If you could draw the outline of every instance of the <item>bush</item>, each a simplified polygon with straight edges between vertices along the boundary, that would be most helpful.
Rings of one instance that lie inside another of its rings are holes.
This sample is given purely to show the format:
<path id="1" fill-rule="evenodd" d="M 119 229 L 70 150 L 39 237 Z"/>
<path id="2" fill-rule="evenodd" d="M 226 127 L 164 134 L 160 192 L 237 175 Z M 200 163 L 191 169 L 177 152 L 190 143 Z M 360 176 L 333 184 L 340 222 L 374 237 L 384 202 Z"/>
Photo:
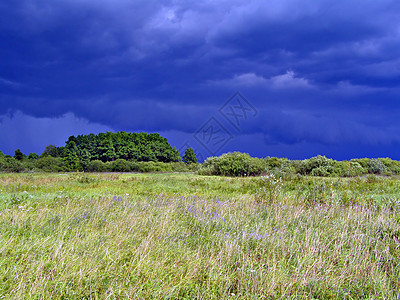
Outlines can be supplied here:
<path id="1" fill-rule="evenodd" d="M 314 176 L 327 177 L 331 174 L 330 173 L 327 169 L 327 168 L 323 166 L 318 166 L 320 167 L 313 168 L 311 171 L 311 175 Z"/>
<path id="2" fill-rule="evenodd" d="M 393 160 L 389 158 L 378 158 L 378 160 L 382 162 L 385 166 L 387 170 L 388 173 L 400 175 L 400 162 L 398 161 Z"/>
<path id="3" fill-rule="evenodd" d="M 291 177 L 296 174 L 296 169 L 291 161 L 287 159 L 282 159 L 281 162 L 280 167 L 274 169 L 274 173 L 279 177 L 287 178 Z"/>
<path id="4" fill-rule="evenodd" d="M 46 157 L 39 158 L 35 163 L 36 168 L 45 172 L 62 172 L 66 170 L 64 161 L 63 159 L 59 157 L 45 156 Z"/>
<path id="5" fill-rule="evenodd" d="M 219 157 L 211 157 L 206 160 L 203 164 L 199 171 L 199 174 L 206 175 L 212 175 L 235 176 L 251 176 L 260 175 L 267 170 L 266 163 L 262 160 L 257 158 L 253 158 L 247 153 L 234 152 L 224 154 Z"/>
<path id="6" fill-rule="evenodd" d="M 172 167 L 167 163 L 157 162 L 149 161 L 151 162 L 138 162 L 139 168 L 139 172 L 170 172 L 172 171 Z"/>
<path id="7" fill-rule="evenodd" d="M 334 161 L 333 168 L 334 168 L 333 173 L 334 176 L 349 177 L 360 176 L 367 173 L 367 170 L 362 167 L 357 161 Z"/>
<path id="8" fill-rule="evenodd" d="M 108 171 L 108 165 L 105 163 L 99 160 L 93 160 L 88 163 L 87 170 L 89 172 L 103 172 Z"/>
<path id="9" fill-rule="evenodd" d="M 12 157 L 6 156 L 2 157 L 0 157 L 0 171 L 5 172 L 20 172 L 24 170 L 24 168 L 20 161 L 19 161 Z"/>
<path id="10" fill-rule="evenodd" d="M 274 157 L 268 157 L 264 159 L 264 160 L 268 169 L 270 170 L 274 169 L 278 169 L 281 168 L 282 164 L 283 161 L 281 159 Z"/>
<path id="11" fill-rule="evenodd" d="M 300 173 L 303 175 L 313 175 L 313 169 L 314 170 L 315 168 L 314 174 L 324 174 L 322 175 L 314 175 L 315 176 L 328 176 L 333 173 L 334 169 L 333 164 L 334 166 L 334 164 L 333 160 L 329 159 L 324 156 L 322 156 L 318 155 L 318 156 L 310 158 L 310 159 L 303 160 L 300 166 Z"/>
<path id="12" fill-rule="evenodd" d="M 34 160 L 26 159 L 25 159 L 20 162 L 25 172 L 26 171 L 32 171 L 36 169 L 36 164 Z"/>
<path id="13" fill-rule="evenodd" d="M 114 172 L 130 172 L 131 170 L 131 165 L 129 161 L 122 159 L 117 159 L 117 160 L 107 163 L 108 165 L 109 163 L 109 169 Z"/>
<path id="14" fill-rule="evenodd" d="M 217 175 L 218 171 L 217 167 L 218 161 L 218 157 L 208 157 L 203 163 L 199 169 L 198 172 L 199 175 L 207 175 L 205 176 Z"/>
<path id="15" fill-rule="evenodd" d="M 371 159 L 368 165 L 368 172 L 372 174 L 385 175 L 389 172 L 388 171 L 384 163 L 378 159 Z"/>

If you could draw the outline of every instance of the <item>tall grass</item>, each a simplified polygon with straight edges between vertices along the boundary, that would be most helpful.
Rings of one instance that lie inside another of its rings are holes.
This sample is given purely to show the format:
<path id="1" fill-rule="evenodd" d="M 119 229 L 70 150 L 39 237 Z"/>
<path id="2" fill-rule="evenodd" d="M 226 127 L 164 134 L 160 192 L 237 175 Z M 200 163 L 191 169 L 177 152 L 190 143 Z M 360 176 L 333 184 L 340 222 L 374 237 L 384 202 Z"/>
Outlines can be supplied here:
<path id="1" fill-rule="evenodd" d="M 277 185 L 271 178 L 242 178 L 204 177 L 188 174 L 96 174 L 92 175 L 72 174 L 63 175 L 2 174 L 0 180 L 0 297 L 10 299 L 228 299 L 378 299 L 398 299 L 400 287 L 400 231 L 399 180 L 394 178 L 368 178 L 331 180 L 314 178 L 281 179 Z"/>

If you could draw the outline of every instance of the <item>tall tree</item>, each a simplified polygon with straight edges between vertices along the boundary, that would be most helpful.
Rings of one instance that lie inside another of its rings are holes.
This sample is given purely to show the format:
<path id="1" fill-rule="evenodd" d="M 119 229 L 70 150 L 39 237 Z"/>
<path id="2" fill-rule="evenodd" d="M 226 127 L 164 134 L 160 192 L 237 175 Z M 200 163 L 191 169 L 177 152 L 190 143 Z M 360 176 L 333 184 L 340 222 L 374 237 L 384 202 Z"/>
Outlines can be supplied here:
<path id="1" fill-rule="evenodd" d="M 19 149 L 16 149 L 15 152 L 14 157 L 15 159 L 20 161 L 24 159 L 25 157 L 26 159 L 26 155 L 22 153 L 23 152 Z"/>
<path id="2" fill-rule="evenodd" d="M 65 156 L 63 159 L 65 162 L 66 169 L 69 171 L 76 171 L 81 170 L 80 160 L 78 156 L 78 149 L 76 145 L 75 141 L 71 140 L 67 144 L 65 148 Z"/>
<path id="3" fill-rule="evenodd" d="M 197 159 L 195 154 L 192 148 L 187 148 L 183 156 L 183 161 L 188 164 L 191 163 L 197 163 Z"/>
<path id="4" fill-rule="evenodd" d="M 42 154 L 41 153 L 41 157 L 50 156 L 54 157 L 58 157 L 59 156 L 59 152 L 56 146 L 52 144 L 47 146 L 46 146 Z"/>
<path id="5" fill-rule="evenodd" d="M 39 157 L 37 153 L 31 152 L 33 153 L 31 153 L 28 155 L 28 159 L 33 160 L 37 160 Z"/>

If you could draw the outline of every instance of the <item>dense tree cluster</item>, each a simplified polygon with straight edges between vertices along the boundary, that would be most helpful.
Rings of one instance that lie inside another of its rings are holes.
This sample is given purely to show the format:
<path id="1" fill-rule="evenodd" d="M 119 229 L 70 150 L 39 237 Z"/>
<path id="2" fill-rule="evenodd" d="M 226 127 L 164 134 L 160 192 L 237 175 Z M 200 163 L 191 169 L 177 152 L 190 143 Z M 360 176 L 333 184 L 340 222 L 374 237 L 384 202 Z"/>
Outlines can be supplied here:
<path id="1" fill-rule="evenodd" d="M 116 133 L 109 132 L 96 135 L 92 134 L 86 135 L 71 136 L 66 143 L 66 146 L 58 151 L 62 153 L 68 165 L 74 169 L 79 162 L 83 167 L 89 162 L 95 160 L 99 160 L 103 162 L 107 162 L 122 159 L 132 161 L 176 162 L 181 160 L 178 150 L 171 147 L 166 138 L 161 136 L 157 133 L 136 133 L 120 132 Z"/>
<path id="2" fill-rule="evenodd" d="M 58 147 L 54 145 L 48 145 L 40 156 L 35 153 L 31 153 L 27 156 L 18 149 L 15 152 L 14 157 L 8 156 L 0 152 L 0 171 L 13 172 L 17 172 L 25 170 L 38 170 L 59 172 L 60 171 L 168 171 L 179 170 L 186 171 L 193 168 L 188 166 L 183 167 L 179 152 L 176 148 L 172 148 L 167 139 L 161 136 L 157 133 L 137 133 L 119 132 L 115 133 L 109 132 L 104 133 L 73 136 L 69 137 L 64 147 Z M 187 163 L 191 163 L 197 161 L 194 152 L 189 158 Z"/>
<path id="3" fill-rule="evenodd" d="M 109 132 L 96 135 L 93 134 L 73 136 L 69 137 L 64 150 L 66 156 L 71 153 L 75 153 L 82 158 L 92 160 L 100 160 L 104 162 L 120 159 L 140 161 L 176 162 L 181 160 L 178 150 L 171 147 L 166 138 L 162 137 L 157 133 L 136 133 L 120 132 L 116 133 Z"/>

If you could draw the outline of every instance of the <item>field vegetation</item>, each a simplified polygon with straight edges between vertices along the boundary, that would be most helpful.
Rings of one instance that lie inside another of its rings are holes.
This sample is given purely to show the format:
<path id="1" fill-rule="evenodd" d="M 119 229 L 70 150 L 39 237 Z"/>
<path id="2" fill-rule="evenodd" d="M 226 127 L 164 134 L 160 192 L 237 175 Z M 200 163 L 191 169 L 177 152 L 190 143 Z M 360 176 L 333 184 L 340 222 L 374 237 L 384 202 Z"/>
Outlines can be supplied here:
<path id="1" fill-rule="evenodd" d="M 297 172 L 278 173 L 282 165 L 260 177 L 203 176 L 192 173 L 140 173 L 38 173 L 0 174 L 0 298 L 23 299 L 304 299 L 395 299 L 399 297 L 400 283 L 400 181 L 396 176 L 386 177 L 372 174 L 354 177 L 310 177 Z M 202 172 L 213 172 L 215 164 L 208 162 Z"/>

